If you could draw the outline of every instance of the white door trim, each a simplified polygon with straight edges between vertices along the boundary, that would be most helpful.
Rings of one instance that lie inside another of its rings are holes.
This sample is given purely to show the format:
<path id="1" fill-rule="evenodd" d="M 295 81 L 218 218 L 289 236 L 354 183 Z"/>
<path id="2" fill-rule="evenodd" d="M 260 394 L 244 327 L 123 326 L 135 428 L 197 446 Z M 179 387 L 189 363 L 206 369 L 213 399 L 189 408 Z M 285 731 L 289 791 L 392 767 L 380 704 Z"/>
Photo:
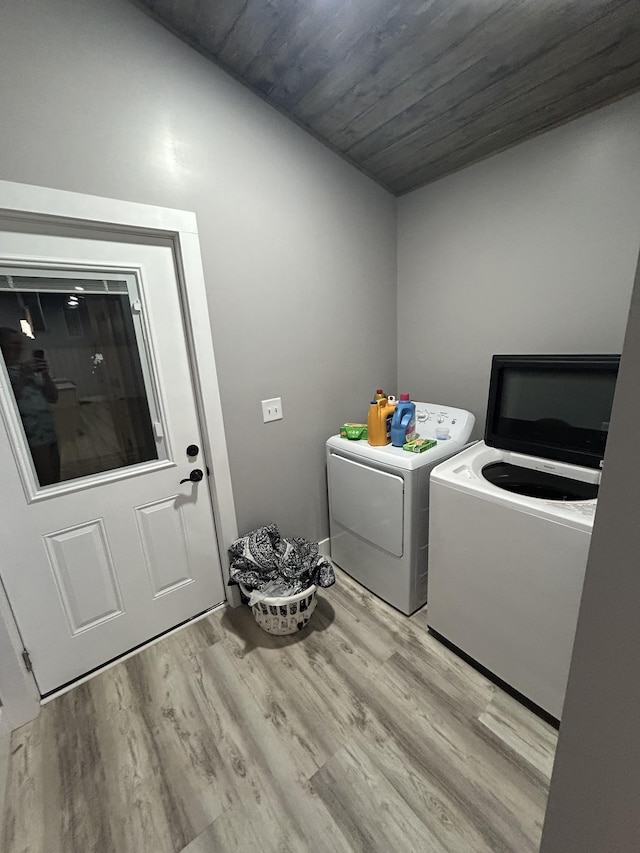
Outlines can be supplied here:
<path id="1" fill-rule="evenodd" d="M 197 406 L 202 428 L 205 455 L 211 471 L 210 485 L 218 548 L 225 586 L 228 580 L 228 547 L 238 536 L 237 525 L 211 331 L 195 213 L 5 181 L 0 181 L 0 217 L 54 226 L 66 225 L 91 230 L 108 230 L 142 237 L 153 236 L 169 239 L 173 242 Z M 37 716 L 41 702 L 34 681 L 24 668 L 18 631 L 4 590 L 0 588 L 0 699 L 3 711 L 2 722 L 14 728 Z M 227 596 L 230 604 L 239 604 L 236 592 L 232 587 Z"/>

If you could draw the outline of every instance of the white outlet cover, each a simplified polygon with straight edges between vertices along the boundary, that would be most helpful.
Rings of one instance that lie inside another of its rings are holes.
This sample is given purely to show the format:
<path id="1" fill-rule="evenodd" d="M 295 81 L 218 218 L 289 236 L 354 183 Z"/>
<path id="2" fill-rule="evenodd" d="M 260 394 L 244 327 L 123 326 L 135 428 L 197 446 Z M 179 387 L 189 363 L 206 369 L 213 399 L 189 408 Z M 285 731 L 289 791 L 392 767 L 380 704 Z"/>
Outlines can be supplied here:
<path id="1" fill-rule="evenodd" d="M 276 398 L 273 398 L 261 401 L 263 416 L 263 422 L 265 423 L 281 419 L 283 418 L 282 405 L 282 401 L 280 397 Z"/>

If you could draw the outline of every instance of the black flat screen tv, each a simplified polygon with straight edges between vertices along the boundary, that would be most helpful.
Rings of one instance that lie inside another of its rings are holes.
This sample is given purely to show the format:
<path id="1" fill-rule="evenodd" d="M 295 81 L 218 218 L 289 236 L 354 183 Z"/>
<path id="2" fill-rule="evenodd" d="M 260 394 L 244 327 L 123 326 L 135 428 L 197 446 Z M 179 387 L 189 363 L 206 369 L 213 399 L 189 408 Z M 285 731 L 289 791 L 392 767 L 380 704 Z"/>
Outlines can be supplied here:
<path id="1" fill-rule="evenodd" d="M 601 468 L 605 449 L 620 358 L 620 355 L 493 355 L 484 440 L 487 445 L 532 456 L 594 468 Z"/>

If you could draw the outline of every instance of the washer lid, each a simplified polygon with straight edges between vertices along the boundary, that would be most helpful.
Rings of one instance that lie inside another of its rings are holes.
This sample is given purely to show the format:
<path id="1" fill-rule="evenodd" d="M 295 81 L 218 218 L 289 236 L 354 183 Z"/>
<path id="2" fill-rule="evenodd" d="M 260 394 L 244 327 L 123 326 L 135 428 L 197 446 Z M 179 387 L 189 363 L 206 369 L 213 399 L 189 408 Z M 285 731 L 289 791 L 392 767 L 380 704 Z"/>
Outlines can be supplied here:
<path id="1" fill-rule="evenodd" d="M 481 441 L 452 458 L 438 464 L 430 473 L 431 486 L 441 484 L 526 513 L 549 519 L 580 529 L 591 530 L 598 500 L 561 501 L 528 496 L 507 491 L 492 483 L 483 476 L 482 469 L 487 465 L 497 462 L 506 462 L 536 470 L 542 470 L 585 482 L 599 482 L 599 472 L 591 469 L 518 454 L 490 447 Z"/>
<path id="2" fill-rule="evenodd" d="M 490 463 L 482 468 L 482 476 L 491 483 L 509 492 L 526 496 L 549 500 L 567 502 L 584 501 L 597 498 L 599 485 L 585 481 L 519 465 L 504 461 Z"/>

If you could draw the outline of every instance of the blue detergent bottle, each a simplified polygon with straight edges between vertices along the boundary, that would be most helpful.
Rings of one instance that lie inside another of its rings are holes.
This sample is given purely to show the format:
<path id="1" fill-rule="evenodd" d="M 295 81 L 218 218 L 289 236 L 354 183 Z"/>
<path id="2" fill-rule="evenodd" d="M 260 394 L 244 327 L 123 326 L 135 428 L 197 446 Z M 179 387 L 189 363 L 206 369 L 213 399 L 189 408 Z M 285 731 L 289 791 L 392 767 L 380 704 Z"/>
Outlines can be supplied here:
<path id="1" fill-rule="evenodd" d="M 415 432 L 416 410 L 415 403 L 411 402 L 408 393 L 402 393 L 396 407 L 391 424 L 391 441 L 393 446 L 401 447 L 408 441 L 412 440 L 415 436 Z"/>

